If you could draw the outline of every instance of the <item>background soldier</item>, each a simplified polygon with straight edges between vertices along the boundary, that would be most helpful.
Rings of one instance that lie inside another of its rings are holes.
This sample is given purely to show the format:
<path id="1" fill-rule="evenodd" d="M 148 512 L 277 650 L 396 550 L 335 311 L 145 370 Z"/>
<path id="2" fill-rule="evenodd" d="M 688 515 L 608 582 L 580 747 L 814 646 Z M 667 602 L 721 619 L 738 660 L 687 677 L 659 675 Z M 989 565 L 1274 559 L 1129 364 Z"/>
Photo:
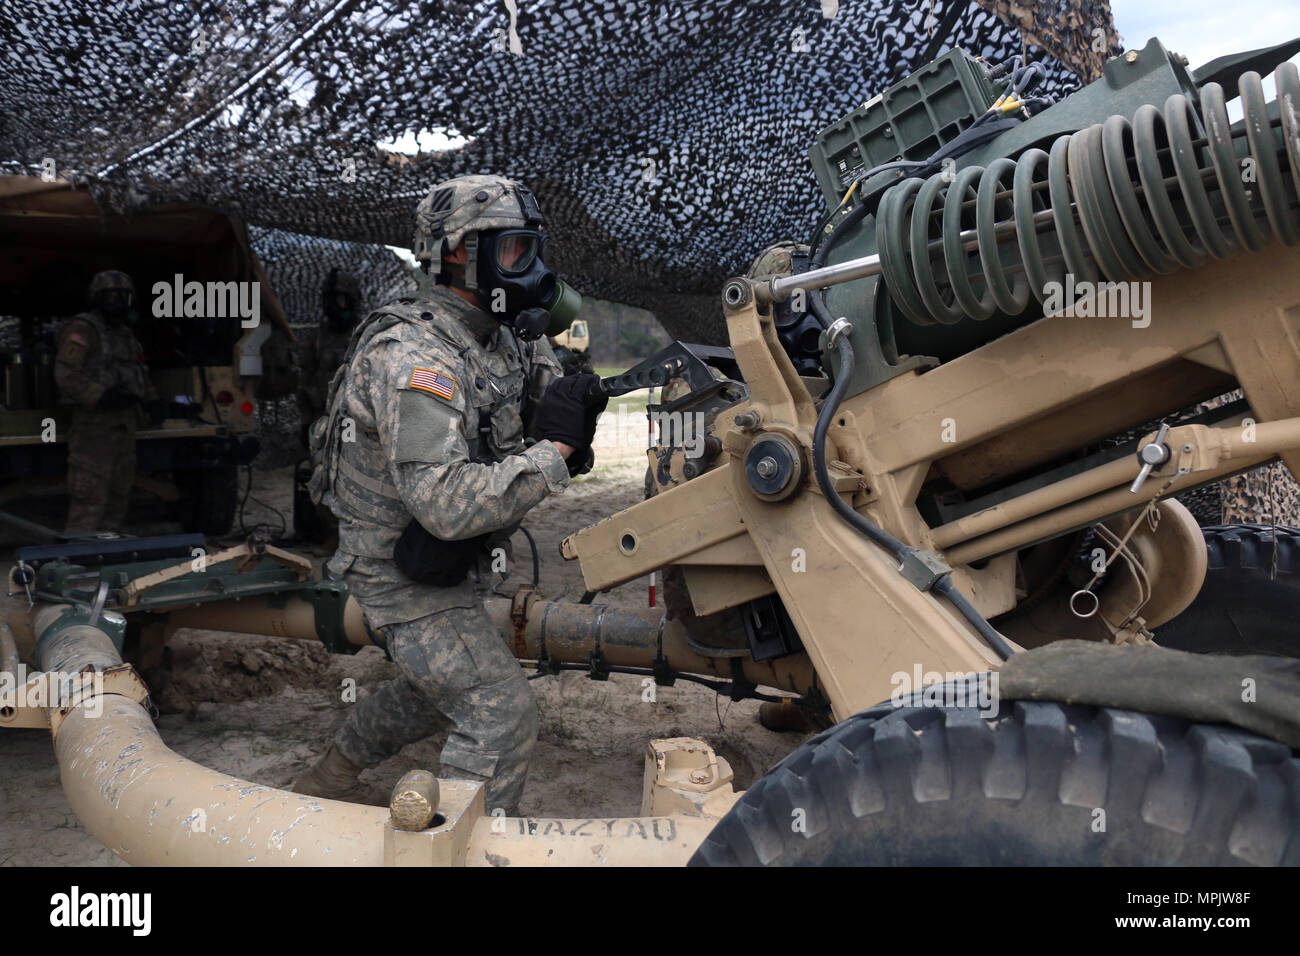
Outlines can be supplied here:
<path id="1" fill-rule="evenodd" d="M 346 370 L 331 386 L 328 417 L 313 428 L 313 494 L 331 507 L 339 521 L 340 542 L 327 570 L 345 580 L 400 671 L 400 676 L 354 706 L 326 756 L 294 783 L 295 791 L 333 798 L 364 799 L 358 772 L 448 725 L 451 729 L 440 759 L 444 776 L 487 780 L 487 806 L 515 814 L 539 727 L 532 689 L 484 607 L 474 582 L 490 584 L 490 551 L 503 545 L 529 509 L 550 494 L 563 490 L 581 465 L 589 467 L 591 442 L 604 397 L 587 398 L 598 379 L 590 373 L 564 377 L 544 337 L 557 278 L 543 263 L 542 215 L 530 190 L 497 176 L 466 176 L 436 186 L 418 206 L 414 250 L 430 278 L 416 299 L 401 299 L 372 314 L 357 336 Z"/>
<path id="2" fill-rule="evenodd" d="M 333 266 L 323 282 L 321 292 L 322 320 L 306 339 L 298 355 L 298 380 L 297 401 L 300 413 L 302 441 L 306 447 L 312 423 L 325 414 L 327 396 L 331 379 L 346 357 L 351 336 L 359 317 L 361 297 L 359 284 L 354 276 Z M 305 487 L 310 469 L 297 469 L 295 482 L 294 529 L 300 537 L 320 543 L 332 550 L 337 543 L 338 522 L 327 507 L 312 503 Z"/>
<path id="3" fill-rule="evenodd" d="M 136 463 L 135 434 L 143 408 L 159 423 L 165 415 L 148 375 L 141 346 L 130 328 L 135 291 L 129 275 L 111 269 L 94 275 L 87 294 L 91 309 L 74 317 L 59 330 L 55 375 L 62 403 L 73 406 L 68 442 L 68 481 L 70 502 L 67 532 L 122 530 L 135 475 Z"/>
<path id="4" fill-rule="evenodd" d="M 352 332 L 358 320 L 361 300 L 360 287 L 355 277 L 333 266 L 322 285 L 321 300 L 323 320 L 308 336 L 299 353 L 299 380 L 297 399 L 305 434 L 315 420 L 325 414 L 325 403 L 331 379 L 345 357 Z"/>

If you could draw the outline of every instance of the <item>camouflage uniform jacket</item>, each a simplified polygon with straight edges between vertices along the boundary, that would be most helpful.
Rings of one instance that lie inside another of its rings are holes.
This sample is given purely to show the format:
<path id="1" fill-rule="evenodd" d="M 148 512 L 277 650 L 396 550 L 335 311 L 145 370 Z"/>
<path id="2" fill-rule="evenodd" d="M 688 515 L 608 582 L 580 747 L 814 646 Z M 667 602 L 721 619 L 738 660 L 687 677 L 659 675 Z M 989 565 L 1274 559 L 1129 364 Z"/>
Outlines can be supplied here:
<path id="1" fill-rule="evenodd" d="M 327 396 L 332 377 L 347 356 L 352 329 L 335 333 L 323 321 L 308 337 L 299 355 L 299 379 L 297 399 L 303 422 L 309 424 L 324 414 Z"/>
<path id="2" fill-rule="evenodd" d="M 449 608 L 475 606 L 474 573 L 458 586 L 441 588 L 418 584 L 405 577 L 393 561 L 394 545 L 413 516 L 438 539 L 458 540 L 496 531 L 506 538 L 529 510 L 549 494 L 566 489 L 570 478 L 564 458 L 549 441 L 525 445 L 525 417 L 561 370 L 546 342 L 522 343 L 507 329 L 448 290 L 436 286 L 424 298 L 400 300 L 376 312 L 356 330 L 347 364 L 331 384 L 328 415 L 313 428 L 312 445 L 318 463 L 312 490 L 339 518 L 339 547 L 329 564 L 330 574 L 344 579 L 374 627 L 417 619 Z"/>
<path id="3" fill-rule="evenodd" d="M 150 400 L 157 397 L 144 362 L 142 346 L 127 325 L 112 327 L 94 310 L 77 315 L 59 330 L 55 372 L 61 403 L 74 406 L 84 413 L 92 411 L 104 392 L 113 385 L 120 385 L 143 400 Z M 94 412 L 107 422 L 135 423 L 139 414 L 138 408 Z"/>

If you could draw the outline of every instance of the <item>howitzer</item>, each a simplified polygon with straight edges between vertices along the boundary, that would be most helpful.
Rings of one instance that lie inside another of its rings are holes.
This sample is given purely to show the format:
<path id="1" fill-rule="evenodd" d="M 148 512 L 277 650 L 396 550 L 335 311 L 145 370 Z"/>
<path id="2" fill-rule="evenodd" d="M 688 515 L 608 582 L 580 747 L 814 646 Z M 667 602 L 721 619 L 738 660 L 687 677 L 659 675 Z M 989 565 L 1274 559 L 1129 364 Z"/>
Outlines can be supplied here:
<path id="1" fill-rule="evenodd" d="M 1141 632 L 1169 621 L 1192 602 L 1206 570 L 1198 526 L 1171 495 L 1278 457 L 1295 464 L 1300 431 L 1296 261 L 1300 83 L 1290 63 L 1278 69 L 1279 103 L 1265 104 L 1258 73 L 1234 74 L 1243 63 L 1272 65 L 1297 43 L 1219 61 L 1194 75 L 1154 41 L 1112 62 L 1095 84 L 936 167 L 907 153 L 905 133 L 925 145 L 920 109 L 895 119 L 893 133 L 903 155 L 877 169 L 845 169 L 845 156 L 879 155 L 883 111 L 949 83 L 973 98 L 968 114 L 942 117 L 965 136 L 998 98 L 978 83 L 979 66 L 957 50 L 930 66 L 943 77 L 905 82 L 821 134 L 811 154 L 834 208 L 808 268 L 790 275 L 728 281 L 721 298 L 740 382 L 706 381 L 671 405 L 681 411 L 709 395 L 709 429 L 720 451 L 711 462 L 689 462 L 681 446 L 652 449 L 658 495 L 568 538 L 563 553 L 580 560 L 588 589 L 603 590 L 667 565 L 683 585 L 676 610 L 699 645 L 756 618 L 788 619 L 837 718 L 889 697 L 892 675 L 919 660 L 927 671 L 962 672 L 995 668 L 1010 651 L 1004 637 L 1031 647 L 1051 639 Z M 794 296 L 821 325 L 820 351 L 829 379 L 795 374 L 788 328 L 798 321 L 776 307 Z M 1087 537 L 1105 552 L 1107 573 L 1081 589 L 1062 574 Z M 1245 118 L 1230 125 L 1221 81 L 1240 91 Z M 1239 388 L 1245 400 L 1206 412 L 1195 405 Z M 744 396 L 719 409 L 715 397 L 726 387 Z M 643 365 L 673 367 L 667 354 Z"/>
<path id="2" fill-rule="evenodd" d="M 1107 63 L 1104 77 L 1056 104 L 1033 94 L 1038 71 L 1019 62 L 995 68 L 954 50 L 821 132 L 810 153 L 829 206 L 806 256 L 788 275 L 730 279 L 720 294 L 730 348 L 676 344 L 599 386 L 607 395 L 679 381 L 675 395 L 649 410 L 682 415 L 649 452 L 651 496 L 563 541 L 593 593 L 666 568 L 667 612 L 545 601 L 530 588 L 490 608 L 509 646 L 541 671 L 642 672 L 663 685 L 689 675 L 733 694 L 796 695 L 812 717 L 836 722 L 739 797 L 725 762 L 699 740 L 652 743 L 640 819 L 599 832 L 609 861 L 726 863 L 871 862 L 1298 862 L 1297 689 L 1289 671 L 1262 658 L 1209 658 L 1150 646 L 1150 633 L 1192 605 L 1207 571 L 1206 543 L 1175 494 L 1275 459 L 1300 464 L 1300 75 L 1290 63 L 1277 67 L 1277 100 L 1266 103 L 1258 76 L 1300 48 L 1297 42 L 1217 61 L 1194 72 L 1155 41 Z M 143 745 L 190 807 L 207 800 L 223 831 L 255 833 L 265 861 L 458 862 L 593 862 L 573 821 L 489 821 L 478 785 L 406 786 L 393 805 L 417 804 L 426 830 L 403 831 L 379 811 L 315 800 L 312 828 L 283 828 L 307 800 L 181 765 L 144 726 L 140 685 L 114 670 L 118 688 L 104 719 L 92 725 L 73 706 L 47 711 L 73 809 L 106 842 L 138 860 L 242 862 L 246 850 L 220 838 L 182 847 L 152 839 L 139 818 L 167 817 L 164 786 L 142 778 L 115 804 L 103 795 Z M 36 602 L 30 625 L 44 670 L 84 663 L 119 668 L 122 616 L 147 609 L 151 620 L 321 640 L 341 651 L 371 640 L 357 605 L 337 582 L 312 581 L 291 555 L 250 544 L 201 576 L 161 559 L 89 569 L 58 562 L 59 544 L 23 563 L 19 580 Z M 1244 681 L 1269 690 L 1242 707 Z M 1237 93 L 1243 119 L 1230 123 L 1225 102 Z M 1095 809 L 1109 812 L 1109 831 L 1089 827 Z M 36 720 L 31 708 L 0 720 Z"/>

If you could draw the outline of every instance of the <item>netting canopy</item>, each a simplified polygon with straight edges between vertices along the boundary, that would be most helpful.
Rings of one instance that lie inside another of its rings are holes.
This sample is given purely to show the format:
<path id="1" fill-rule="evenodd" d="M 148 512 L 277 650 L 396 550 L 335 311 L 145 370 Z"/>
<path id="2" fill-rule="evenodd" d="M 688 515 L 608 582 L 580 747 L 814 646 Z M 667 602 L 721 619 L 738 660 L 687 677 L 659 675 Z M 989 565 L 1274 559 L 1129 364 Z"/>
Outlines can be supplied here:
<path id="1" fill-rule="evenodd" d="M 1049 90 L 1061 94 L 1098 74 L 1105 55 L 1118 49 L 1106 0 L 906 0 L 511 0 L 488 2 L 337 0 L 231 0 L 224 2 L 0 0 L 0 31 L 7 67 L 0 75 L 0 170 L 45 173 L 87 183 L 103 208 L 121 211 L 172 199 L 196 202 L 240 216 L 255 226 L 336 240 L 409 246 L 414 204 L 436 181 L 465 172 L 501 172 L 531 185 L 549 221 L 553 266 L 582 292 L 651 309 L 676 337 L 705 342 L 721 338 L 716 291 L 770 241 L 807 237 L 823 207 L 805 152 L 817 131 L 937 54 L 957 45 L 996 61 L 1024 52 L 1048 66 Z M 306 255 L 338 255 L 341 246 L 306 243 Z"/>

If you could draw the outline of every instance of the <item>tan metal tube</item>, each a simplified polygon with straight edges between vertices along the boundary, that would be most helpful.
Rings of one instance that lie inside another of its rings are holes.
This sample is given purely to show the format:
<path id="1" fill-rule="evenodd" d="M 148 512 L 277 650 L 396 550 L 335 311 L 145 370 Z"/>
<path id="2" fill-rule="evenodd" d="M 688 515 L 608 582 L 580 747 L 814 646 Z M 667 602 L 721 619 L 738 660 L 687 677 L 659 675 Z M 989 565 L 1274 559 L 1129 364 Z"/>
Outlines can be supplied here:
<path id="1" fill-rule="evenodd" d="M 16 673 L 20 664 L 20 656 L 9 625 L 4 622 L 0 622 L 0 673 Z"/>
<path id="2" fill-rule="evenodd" d="M 805 653 L 759 663 L 750 657 L 712 658 L 689 647 L 680 621 L 666 620 L 663 608 L 642 609 L 535 600 L 529 603 L 523 631 L 515 629 L 509 600 L 486 601 L 488 611 L 519 659 L 537 660 L 544 635 L 547 657 L 560 662 L 585 664 L 596 647 L 609 665 L 650 668 L 660 646 L 672 671 L 732 680 L 732 660 L 737 660 L 746 680 L 752 683 L 804 695 L 815 686 L 815 672 Z"/>
<path id="3" fill-rule="evenodd" d="M 390 835 L 389 810 L 298 795 L 216 772 L 177 755 L 165 746 L 146 711 L 131 699 L 110 693 L 80 700 L 54 732 L 54 746 L 68 803 L 87 830 L 124 860 L 139 865 L 384 865 L 386 835 Z M 715 825 L 712 818 L 674 816 L 591 820 L 488 818 L 472 819 L 464 856 L 448 862 L 476 865 L 683 865 Z M 97 628 L 81 625 L 64 628 L 47 641 L 40 664 L 44 669 L 80 671 L 84 666 L 113 666 L 121 663 L 109 637 Z M 36 637 L 57 620 L 57 608 L 38 607 L 32 618 L 41 624 Z"/>
<path id="4" fill-rule="evenodd" d="M 1127 456 L 1108 463 L 935 528 L 933 534 L 934 546 L 946 549 L 953 545 L 1008 526 L 1059 507 L 1116 487 L 1122 483 L 1131 481 L 1140 468 L 1133 456 Z"/>
<path id="5" fill-rule="evenodd" d="M 260 634 L 304 640 L 318 640 L 315 605 L 295 594 L 215 601 L 169 611 L 169 623 L 176 627 L 187 627 L 250 634 Z M 372 644 L 365 631 L 361 608 L 353 597 L 349 596 L 343 612 L 344 633 L 349 643 L 359 646 Z"/>
<path id="6" fill-rule="evenodd" d="M 64 791 L 79 820 L 94 836 L 128 862 L 149 865 L 244 865 L 382 865 L 387 810 L 296 795 L 218 773 L 177 755 L 164 745 L 147 712 L 130 698 L 107 694 L 75 705 L 54 734 L 54 745 Z M 122 663 L 107 635 L 93 626 L 74 626 L 57 633 L 42 651 L 40 665 L 46 671 L 79 672 L 84 666 L 109 666 Z M 57 615 L 37 613 L 34 617 L 48 627 Z"/>
<path id="7" fill-rule="evenodd" d="M 127 862 L 146 865 L 382 865 L 387 809 L 301 796 L 216 772 L 175 754 L 163 743 L 147 713 L 130 699 L 111 695 L 103 698 L 101 716 L 91 718 L 81 706 L 65 719 L 55 737 L 55 754 L 60 766 L 63 789 L 75 814 L 88 831 Z"/>
<path id="8" fill-rule="evenodd" d="M 508 599 L 485 600 L 487 610 L 518 658 L 536 661 L 544 632 L 549 657 L 563 663 L 587 663 L 590 652 L 598 646 L 610 665 L 651 668 L 658 647 L 661 622 L 663 653 L 673 671 L 730 680 L 734 677 L 729 659 L 709 657 L 690 648 L 680 621 L 664 621 L 664 611 L 536 600 L 530 602 L 522 641 L 518 640 Z M 303 640 L 317 640 L 316 609 L 310 602 L 293 595 L 213 602 L 170 611 L 171 625 L 252 634 L 263 634 Z M 747 656 L 739 659 L 745 678 L 754 684 L 802 694 L 814 687 L 815 673 L 806 655 L 800 654 L 758 664 Z M 350 596 L 344 611 L 345 632 L 350 644 L 369 645 L 359 605 Z"/>
<path id="9" fill-rule="evenodd" d="M 1137 461 L 1125 457 L 937 528 L 933 532 L 936 546 L 943 548 L 950 563 L 967 563 L 995 555 L 1125 510 L 1153 498 L 1169 478 L 1154 473 L 1135 495 L 1125 487 L 1137 473 Z M 1180 477 L 1168 492 L 1182 491 L 1190 484 L 1200 484 L 1256 465 L 1300 445 L 1300 418 L 1255 424 L 1249 441 L 1245 429 L 1196 426 L 1171 430 L 1166 443 L 1172 447 L 1183 440 L 1179 433 L 1194 435 L 1200 453 L 1215 454 L 1218 465 Z"/>
<path id="10" fill-rule="evenodd" d="M 1156 497 L 1169 478 L 1153 475 L 1136 495 L 1121 487 L 959 545 L 944 552 L 952 564 L 966 564 L 1025 546 L 1036 541 L 1088 525 L 1107 517 L 1121 513 Z M 1169 495 L 1180 493 L 1190 487 L 1230 475 L 1274 457 L 1275 453 L 1264 452 L 1247 458 L 1229 459 L 1218 468 L 1183 476 L 1172 483 L 1163 493 Z"/>

